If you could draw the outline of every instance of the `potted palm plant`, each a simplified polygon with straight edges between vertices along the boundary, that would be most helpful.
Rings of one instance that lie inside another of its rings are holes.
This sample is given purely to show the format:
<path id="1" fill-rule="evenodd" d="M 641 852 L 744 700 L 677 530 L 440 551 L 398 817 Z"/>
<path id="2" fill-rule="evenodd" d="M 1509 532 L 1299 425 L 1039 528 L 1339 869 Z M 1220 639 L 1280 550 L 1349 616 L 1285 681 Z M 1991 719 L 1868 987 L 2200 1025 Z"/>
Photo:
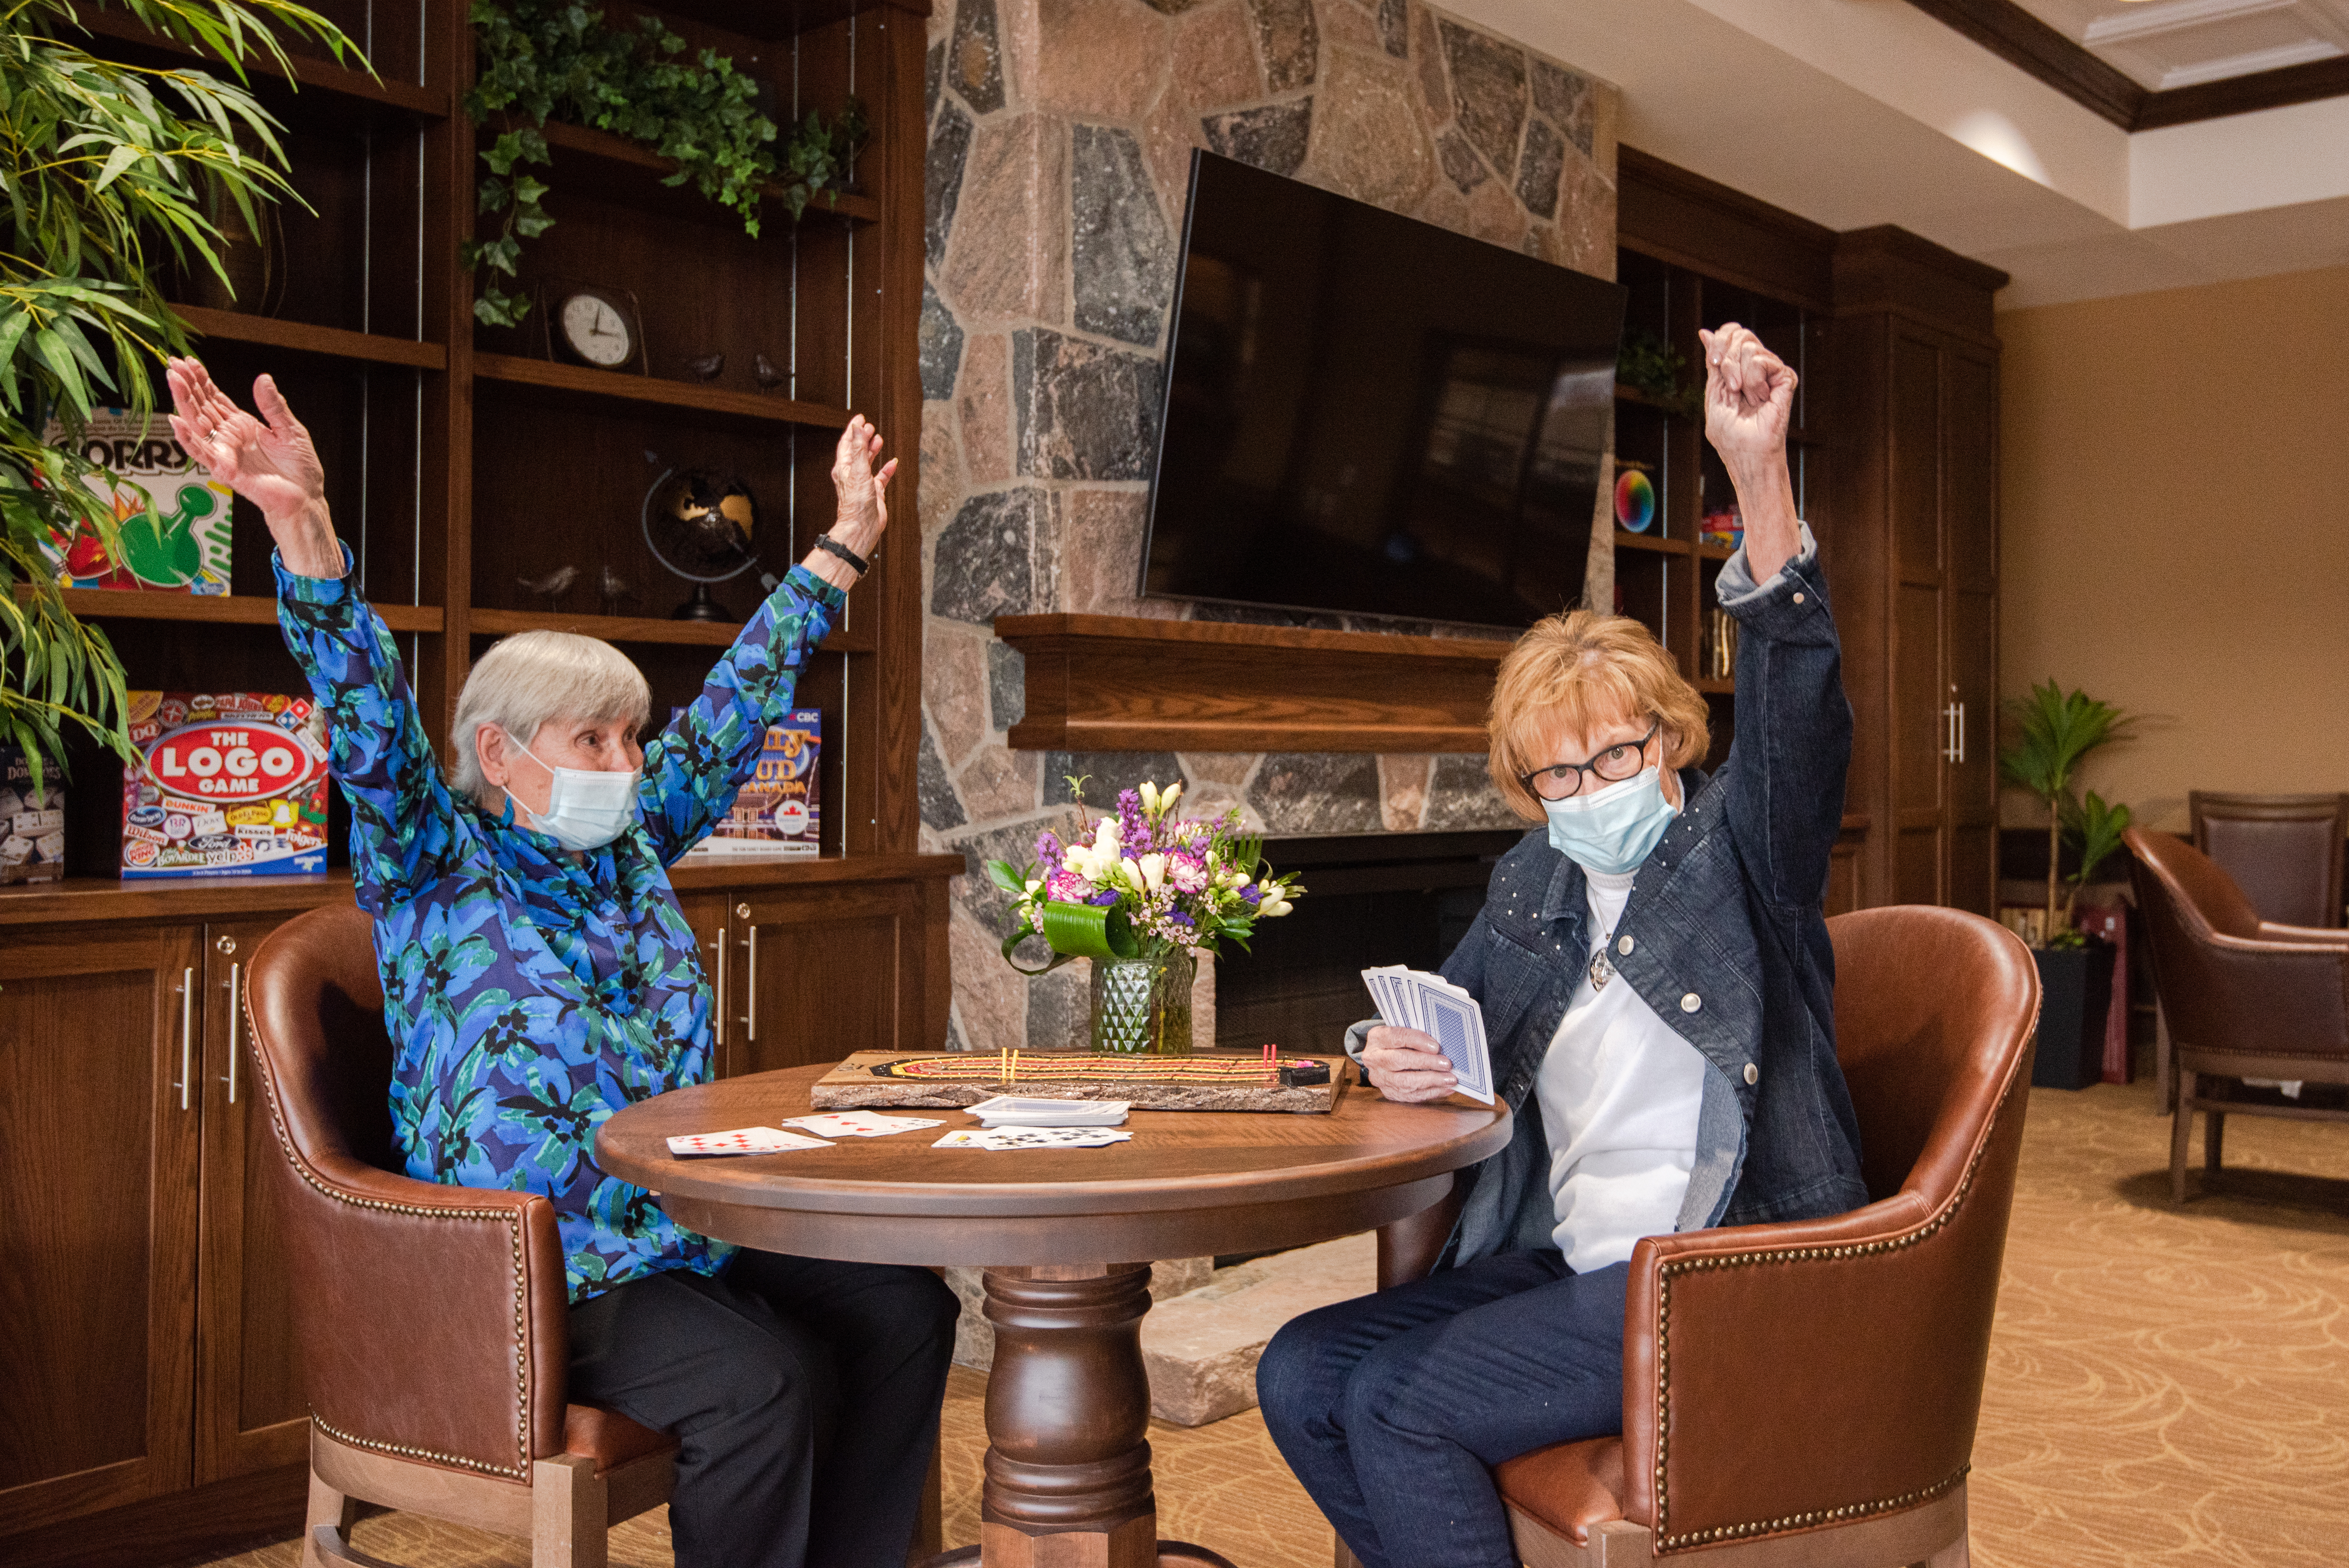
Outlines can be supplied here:
<path id="1" fill-rule="evenodd" d="M 2089 754 L 2127 737 L 2129 715 L 2077 689 L 2065 694 L 2053 678 L 2006 706 L 2018 739 L 1999 753 L 2002 780 L 2038 798 L 2047 813 L 2048 859 L 2044 943 L 2033 952 L 2044 989 L 2033 1083 L 2037 1087 L 2084 1088 L 2101 1077 L 2102 1040 L 2113 975 L 2114 949 L 2074 927 L 2072 917 L 2079 891 L 2117 849 L 2132 818 L 2127 805 L 2107 803 L 2094 790 L 2077 794 L 2078 769 Z M 2061 872 L 2064 849 L 2075 851 L 2078 864 L 2068 877 Z"/>
<path id="2" fill-rule="evenodd" d="M 316 12 L 286 0 L 80 0 L 87 9 L 119 8 L 160 35 L 227 64 L 234 82 L 191 66 L 139 66 L 91 55 L 70 0 L 23 0 L 0 15 L 0 179 L 5 179 L 7 242 L 0 247 L 0 745 L 22 748 L 36 775 L 61 762 L 65 733 L 81 729 L 128 758 L 123 670 L 106 635 L 67 609 L 51 552 L 78 533 L 94 534 L 118 561 L 134 530 L 161 528 L 150 501 L 143 515 L 117 517 L 115 478 L 80 455 L 78 440 L 50 441 L 53 425 L 74 436 L 102 404 L 128 405 L 139 418 L 153 412 L 155 362 L 188 350 L 186 332 L 161 293 L 171 265 L 228 282 L 222 226 L 233 218 L 250 233 L 269 204 L 293 196 L 274 122 L 243 82 L 245 61 L 265 56 L 286 67 L 277 33 L 310 36 L 343 59 L 357 54 L 342 32 Z"/>

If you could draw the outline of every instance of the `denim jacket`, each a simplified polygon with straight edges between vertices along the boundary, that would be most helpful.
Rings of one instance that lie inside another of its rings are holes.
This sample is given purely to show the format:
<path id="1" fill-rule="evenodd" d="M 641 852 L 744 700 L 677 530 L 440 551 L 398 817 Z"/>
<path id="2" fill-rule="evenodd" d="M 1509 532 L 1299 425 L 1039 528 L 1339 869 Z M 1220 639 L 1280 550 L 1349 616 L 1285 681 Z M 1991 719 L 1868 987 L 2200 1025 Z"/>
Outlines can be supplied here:
<path id="1" fill-rule="evenodd" d="M 1813 539 L 1805 528 L 1800 553 L 1765 585 L 1754 586 L 1742 550 L 1719 573 L 1720 602 L 1740 624 L 1733 745 L 1717 774 L 1682 769 L 1683 810 L 1640 869 L 1609 956 L 1621 977 L 1706 1059 L 1692 1178 L 1675 1229 L 1795 1220 L 1839 1213 L 1865 1203 L 1856 1119 L 1834 1049 L 1833 957 L 1822 914 L 1825 885 L 1842 813 L 1853 722 L 1839 676 L 1840 649 Z M 1442 971 L 1480 1001 L 1491 1046 L 1495 1090 L 1517 1117 L 1511 1145 L 1467 1172 L 1465 1202 L 1444 1260 L 1454 1266 L 1493 1253 L 1550 1247 L 1554 1220 L 1542 1119 L 1522 1111 L 1589 954 L 1585 873 L 1535 829 L 1496 864 L 1484 908 Z M 1371 1019 L 1353 1026 L 1347 1047 L 1358 1057 Z"/>

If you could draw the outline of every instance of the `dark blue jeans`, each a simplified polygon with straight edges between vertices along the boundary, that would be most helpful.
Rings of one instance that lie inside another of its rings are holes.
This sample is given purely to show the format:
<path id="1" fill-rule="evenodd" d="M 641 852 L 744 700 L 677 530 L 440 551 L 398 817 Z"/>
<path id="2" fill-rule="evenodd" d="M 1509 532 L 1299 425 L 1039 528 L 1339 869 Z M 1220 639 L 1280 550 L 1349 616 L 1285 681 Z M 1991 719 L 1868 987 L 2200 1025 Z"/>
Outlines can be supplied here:
<path id="1" fill-rule="evenodd" d="M 1274 1440 L 1319 1506 L 1367 1568 L 1513 1568 L 1519 1563 L 1489 1468 L 1541 1446 L 1619 1433 L 1627 1264 L 1575 1275 L 1556 1250 L 1502 1253 L 1392 1290 L 1325 1307 L 1290 1321 L 1268 1346 L 1257 1371 L 1260 1407 Z"/>

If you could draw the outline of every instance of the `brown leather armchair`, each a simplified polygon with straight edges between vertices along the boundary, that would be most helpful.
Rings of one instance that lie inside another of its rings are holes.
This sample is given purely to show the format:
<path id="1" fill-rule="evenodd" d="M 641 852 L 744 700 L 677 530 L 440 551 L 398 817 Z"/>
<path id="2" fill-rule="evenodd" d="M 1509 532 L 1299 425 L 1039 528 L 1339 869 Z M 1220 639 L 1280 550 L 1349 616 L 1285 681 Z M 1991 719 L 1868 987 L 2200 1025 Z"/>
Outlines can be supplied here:
<path id="1" fill-rule="evenodd" d="M 2128 830 L 2135 896 L 2148 933 L 2148 954 L 2178 1077 L 2170 1155 L 2173 1199 L 2185 1202 L 2187 1153 L 2195 1110 L 2206 1113 L 2205 1171 L 2220 1170 L 2224 1121 L 2229 1113 L 2349 1120 L 2349 1112 L 2271 1105 L 2206 1093 L 2203 1079 L 2256 1078 L 2349 1084 L 2349 931 L 2289 925 L 2262 920 L 2233 880 L 2209 857 L 2168 834 Z"/>
<path id="2" fill-rule="evenodd" d="M 1827 923 L 1837 959 L 1837 1047 L 1860 1124 L 1868 1205 L 1826 1220 L 1683 1233 L 1640 1241 L 1631 1260 L 1625 1339 L 1624 1436 L 1541 1449 L 1500 1465 L 1495 1474 L 1522 1560 L 1532 1568 L 1624 1568 L 1701 1548 L 1704 1568 L 1961 1568 L 1968 1562 L 1966 1488 L 2029 1085 L 2040 985 L 2028 950 L 2000 925 L 1951 909 L 1904 905 L 1847 913 Z M 1452 1224 L 1449 1204 L 1381 1233 L 1381 1286 L 1424 1274 Z"/>
<path id="3" fill-rule="evenodd" d="M 2262 919 L 2287 925 L 2333 929 L 2344 923 L 2343 881 L 2344 841 L 2349 841 L 2349 794 L 2268 795 L 2195 791 L 2189 792 L 2189 808 L 2194 846 L 2226 872 Z"/>
<path id="4" fill-rule="evenodd" d="M 388 1099 L 391 1062 L 369 916 L 345 906 L 312 911 L 284 924 L 255 953 L 247 995 L 254 1054 L 284 1162 L 280 1194 L 293 1283 L 294 1325 L 312 1406 L 311 1478 L 302 1564 L 378 1563 L 347 1544 L 357 1504 L 364 1501 L 531 1540 L 533 1568 L 602 1568 L 607 1526 L 667 1501 L 674 1482 L 676 1440 L 606 1410 L 565 1403 L 568 1295 L 554 1208 L 536 1193 L 451 1187 L 395 1174 Z"/>

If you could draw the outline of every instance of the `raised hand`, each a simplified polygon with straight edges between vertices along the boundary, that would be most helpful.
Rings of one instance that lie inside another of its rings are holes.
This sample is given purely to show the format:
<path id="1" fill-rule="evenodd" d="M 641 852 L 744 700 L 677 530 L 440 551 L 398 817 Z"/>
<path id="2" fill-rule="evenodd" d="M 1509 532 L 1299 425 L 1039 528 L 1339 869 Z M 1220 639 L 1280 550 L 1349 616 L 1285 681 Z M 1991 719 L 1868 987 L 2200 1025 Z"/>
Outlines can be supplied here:
<path id="1" fill-rule="evenodd" d="M 243 410 L 214 383 L 202 362 L 186 357 L 167 362 L 167 377 L 175 410 L 168 418 L 176 438 L 207 474 L 260 509 L 288 569 L 307 576 L 341 576 L 343 559 L 335 539 L 325 498 L 323 468 L 308 432 L 295 417 L 271 376 L 264 375 L 254 382 L 254 397 L 261 418 Z"/>
<path id="2" fill-rule="evenodd" d="M 1738 494 L 1748 568 L 1757 584 L 1768 583 L 1800 549 L 1800 532 L 1785 448 L 1797 378 L 1795 373 L 1750 330 L 1732 322 L 1714 331 L 1699 331 L 1708 366 L 1704 402 L 1707 436 L 1721 456 Z"/>
<path id="3" fill-rule="evenodd" d="M 1714 331 L 1699 331 L 1708 369 L 1704 400 L 1707 436 L 1730 468 L 1765 461 L 1783 454 L 1797 379 L 1795 373 L 1750 330 L 1732 322 Z"/>
<path id="4" fill-rule="evenodd" d="M 854 415 L 843 431 L 836 449 L 833 475 L 838 503 L 837 521 L 829 531 L 835 540 L 861 556 L 869 556 L 889 523 L 885 490 L 898 466 L 894 458 L 875 470 L 874 464 L 884 446 L 884 439 L 862 415 Z"/>

